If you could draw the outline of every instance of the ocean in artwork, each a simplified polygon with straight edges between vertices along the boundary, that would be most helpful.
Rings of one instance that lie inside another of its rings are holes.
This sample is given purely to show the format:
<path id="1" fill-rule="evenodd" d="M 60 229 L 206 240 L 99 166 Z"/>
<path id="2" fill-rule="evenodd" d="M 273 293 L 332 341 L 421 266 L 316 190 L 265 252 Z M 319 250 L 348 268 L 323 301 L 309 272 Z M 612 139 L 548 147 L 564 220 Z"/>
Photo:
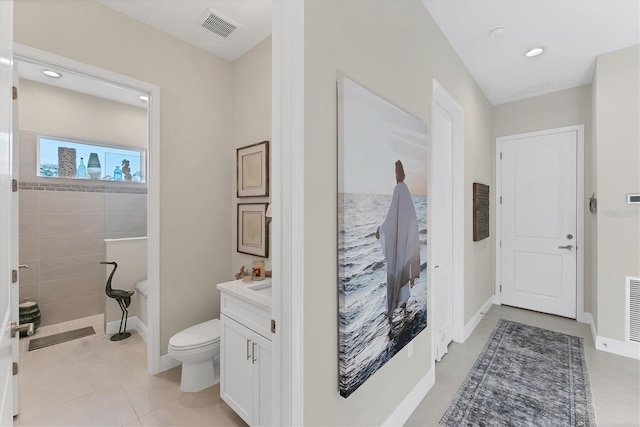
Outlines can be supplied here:
<path id="1" fill-rule="evenodd" d="M 384 221 L 391 202 L 391 195 L 380 195 L 339 193 L 338 251 L 339 289 L 339 331 L 340 337 L 339 384 L 340 394 L 344 397 L 348 396 L 427 326 L 427 196 L 412 196 L 418 219 L 421 269 L 419 277 L 410 291 L 410 297 L 405 309 L 399 308 L 395 310 L 390 323 L 385 312 L 387 306 L 386 263 L 379 240 L 375 238 L 376 229 Z"/>

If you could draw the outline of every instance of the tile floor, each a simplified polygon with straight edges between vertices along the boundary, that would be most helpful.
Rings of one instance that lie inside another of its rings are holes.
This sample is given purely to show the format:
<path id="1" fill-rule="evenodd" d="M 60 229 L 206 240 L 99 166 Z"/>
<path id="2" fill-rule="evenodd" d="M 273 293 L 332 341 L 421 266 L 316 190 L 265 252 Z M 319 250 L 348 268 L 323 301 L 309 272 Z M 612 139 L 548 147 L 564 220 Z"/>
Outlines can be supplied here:
<path id="1" fill-rule="evenodd" d="M 136 334 L 124 341 L 112 343 L 102 332 L 102 316 L 40 328 L 34 338 L 93 324 L 96 335 L 26 353 L 28 339 L 21 339 L 22 362 L 21 375 L 21 414 L 14 422 L 18 426 L 247 426 L 219 397 L 219 387 L 215 386 L 195 394 L 179 392 L 180 367 L 150 377 L 146 371 L 146 343 Z M 436 426 L 438 422 L 478 356 L 490 334 L 500 318 L 516 321 L 582 337 L 584 341 L 597 421 L 600 427 L 640 426 L 640 362 L 627 358 L 595 350 L 589 326 L 568 319 L 502 306 L 493 306 L 482 320 L 470 338 L 463 344 L 452 343 L 446 356 L 436 366 L 436 383 L 406 423 L 407 426 Z"/>
<path id="2" fill-rule="evenodd" d="M 214 386 L 197 393 L 181 393 L 180 388 L 180 366 L 152 377 L 147 374 L 146 343 L 140 336 L 134 333 L 130 338 L 119 342 L 112 342 L 103 333 L 102 316 L 95 316 L 81 320 L 40 328 L 32 338 L 36 338 L 85 326 L 94 326 L 96 335 L 28 352 L 28 338 L 21 339 L 20 415 L 14 420 L 14 426 L 247 426 L 219 397 L 219 386 Z"/>
<path id="3" fill-rule="evenodd" d="M 640 426 L 640 361 L 595 350 L 590 327 L 572 320 L 511 307 L 494 305 L 483 318 L 474 332 L 463 344 L 451 343 L 448 354 L 440 362 L 436 363 L 436 383 L 408 420 L 405 426 L 436 426 L 480 353 L 494 328 L 500 318 L 519 322 L 584 338 L 584 343 L 598 427 L 625 427 Z"/>

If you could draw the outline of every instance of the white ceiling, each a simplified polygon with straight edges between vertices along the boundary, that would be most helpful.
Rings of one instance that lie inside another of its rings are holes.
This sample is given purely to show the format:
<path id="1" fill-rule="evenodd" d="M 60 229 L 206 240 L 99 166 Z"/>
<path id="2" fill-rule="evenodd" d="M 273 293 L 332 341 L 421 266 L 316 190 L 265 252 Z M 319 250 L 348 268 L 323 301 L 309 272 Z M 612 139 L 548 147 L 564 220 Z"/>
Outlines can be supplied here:
<path id="1" fill-rule="evenodd" d="M 230 61 L 234 61 L 247 51 L 269 36 L 272 28 L 271 15 L 271 0 L 130 0 L 126 1 L 118 0 L 97 0 L 97 2 L 192 44 L 204 50 Z M 206 9 L 210 9 L 228 20 L 239 25 L 226 39 L 202 27 L 198 22 Z"/>
<path id="2" fill-rule="evenodd" d="M 494 105 L 584 85 L 591 83 L 596 57 L 602 54 L 640 43 L 640 0 L 422 0 L 436 22 L 489 100 Z M 531 59 L 524 56 L 526 50 L 539 46 L 545 47 L 545 52 L 540 56 Z M 501 25 L 506 29 L 501 37 L 493 38 L 488 35 L 489 30 Z"/>
<path id="3" fill-rule="evenodd" d="M 494 105 L 591 83 L 595 60 L 598 55 L 640 43 L 640 0 L 421 0 L 490 101 Z M 271 34 L 271 0 L 96 0 L 104 5 L 228 60 L 233 61 Z M 240 25 L 228 38 L 223 38 L 201 27 L 197 22 L 207 8 Z M 545 54 L 535 58 L 525 58 L 524 52 L 534 46 L 544 46 Z M 492 38 L 487 34 L 498 25 L 506 28 L 502 37 Z M 120 101 L 134 104 L 139 101 L 127 101 L 132 94 L 122 94 L 126 97 Z M 65 78 L 52 82 L 60 87 L 65 85 Z M 43 79 L 33 70 L 33 80 Z M 107 88 L 107 93 L 114 94 L 113 88 Z M 20 76 L 26 77 L 21 69 Z M 101 94 L 86 92 L 96 96 Z"/>

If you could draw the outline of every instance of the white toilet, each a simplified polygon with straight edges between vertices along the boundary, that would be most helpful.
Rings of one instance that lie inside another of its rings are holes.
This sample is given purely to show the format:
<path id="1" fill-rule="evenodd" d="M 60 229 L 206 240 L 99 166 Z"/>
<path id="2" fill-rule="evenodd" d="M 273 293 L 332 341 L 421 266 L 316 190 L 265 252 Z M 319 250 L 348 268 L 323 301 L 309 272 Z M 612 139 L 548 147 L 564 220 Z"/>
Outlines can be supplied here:
<path id="1" fill-rule="evenodd" d="M 187 328 L 171 337 L 168 348 L 168 354 L 182 363 L 181 390 L 185 392 L 196 392 L 217 384 L 219 380 L 220 340 L 219 319 L 213 319 Z"/>

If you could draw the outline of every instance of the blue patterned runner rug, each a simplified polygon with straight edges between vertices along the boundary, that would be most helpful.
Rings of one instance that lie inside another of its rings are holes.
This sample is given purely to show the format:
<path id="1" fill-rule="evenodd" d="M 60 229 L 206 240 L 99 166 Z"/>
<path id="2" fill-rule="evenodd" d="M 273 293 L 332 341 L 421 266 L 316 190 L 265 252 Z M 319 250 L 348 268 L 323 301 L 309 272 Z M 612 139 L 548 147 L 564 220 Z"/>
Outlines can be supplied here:
<path id="1" fill-rule="evenodd" d="M 450 427 L 471 426 L 595 426 L 596 422 L 582 338 L 560 333 L 501 319 L 454 399 L 439 423 Z"/>

